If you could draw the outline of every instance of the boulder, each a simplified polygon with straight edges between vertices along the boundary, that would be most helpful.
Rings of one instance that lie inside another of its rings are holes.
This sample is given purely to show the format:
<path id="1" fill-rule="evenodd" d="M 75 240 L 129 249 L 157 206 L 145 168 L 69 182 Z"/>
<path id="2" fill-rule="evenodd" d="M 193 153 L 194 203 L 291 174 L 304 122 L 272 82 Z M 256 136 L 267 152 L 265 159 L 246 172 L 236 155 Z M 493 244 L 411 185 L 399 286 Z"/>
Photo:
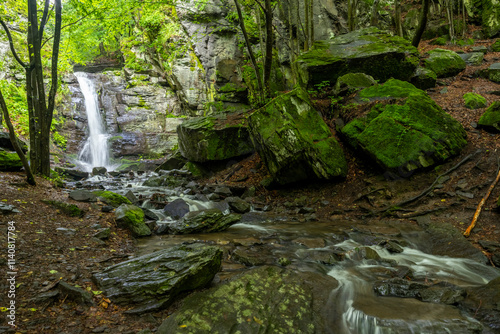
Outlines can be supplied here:
<path id="1" fill-rule="evenodd" d="M 159 166 L 154 171 L 158 173 L 161 170 L 167 170 L 167 171 L 175 169 L 180 169 L 185 165 L 187 161 L 181 154 L 178 150 L 176 152 L 169 157 Z"/>
<path id="2" fill-rule="evenodd" d="M 484 56 L 484 53 L 482 52 L 470 52 L 472 53 L 467 53 L 459 54 L 459 55 L 466 63 L 468 65 L 478 66 L 482 64 Z"/>
<path id="3" fill-rule="evenodd" d="M 500 83 L 500 63 L 493 63 L 488 69 L 488 79 L 494 82 Z"/>
<path id="4" fill-rule="evenodd" d="M 348 73 L 365 73 L 380 81 L 385 81 L 392 77 L 403 80 L 408 80 L 414 72 L 419 62 L 417 49 L 406 40 L 389 34 L 372 27 L 341 35 L 330 40 L 316 41 L 312 50 L 301 54 L 297 60 L 300 79 L 309 88 L 327 81 L 332 87 L 339 77 Z"/>
<path id="5" fill-rule="evenodd" d="M 251 208 L 251 205 L 246 201 L 238 197 L 230 197 L 226 198 L 226 202 L 230 205 L 229 206 L 234 212 L 243 214 L 249 212 Z"/>
<path id="6" fill-rule="evenodd" d="M 173 219 L 179 219 L 185 216 L 190 211 L 189 206 L 183 199 L 179 198 L 167 204 L 164 208 L 164 212 L 165 214 Z"/>
<path id="7" fill-rule="evenodd" d="M 212 281 L 215 275 L 220 269 L 222 257 L 222 252 L 219 248 L 202 244 L 192 244 L 172 247 L 126 261 L 107 268 L 103 271 L 94 275 L 93 278 L 96 284 L 113 303 L 124 304 L 133 307 L 128 313 L 138 313 L 156 310 L 166 307 L 171 304 L 180 293 L 203 287 Z"/>
<path id="8" fill-rule="evenodd" d="M 435 87 L 436 85 L 437 78 L 436 74 L 432 71 L 428 69 L 422 67 L 418 67 L 414 74 L 410 79 L 410 81 L 416 88 L 424 90 Z"/>
<path id="9" fill-rule="evenodd" d="M 248 134 L 246 118 L 241 112 L 231 114 L 193 118 L 185 121 L 177 127 L 177 132 L 179 140 L 179 149 L 183 157 L 191 161 L 198 162 L 214 161 L 224 160 L 248 154 L 254 151 L 250 140 Z"/>
<path id="10" fill-rule="evenodd" d="M 94 202 L 97 200 L 97 196 L 91 192 L 86 190 L 74 190 L 69 193 L 69 197 L 74 200 L 76 201 L 87 202 Z"/>
<path id="11" fill-rule="evenodd" d="M 485 112 L 480 118 L 478 122 L 478 125 L 488 130 L 500 131 L 500 101 L 495 101 L 489 106 Z"/>
<path id="12" fill-rule="evenodd" d="M 326 333 L 331 329 L 331 316 L 325 312 L 330 302 L 329 298 L 331 291 L 337 287 L 337 281 L 331 277 L 317 273 L 309 272 L 299 272 L 270 266 L 266 266 L 248 271 L 229 282 L 207 291 L 191 295 L 184 300 L 182 306 L 173 314 L 166 319 L 158 329 L 157 334 L 168 334 L 188 332 L 221 333 Z"/>
<path id="13" fill-rule="evenodd" d="M 429 56 L 424 62 L 425 63 L 425 67 L 433 71 L 439 78 L 455 76 L 466 68 L 466 63 L 456 52 L 443 49 L 437 48 L 428 52 Z"/>
<path id="14" fill-rule="evenodd" d="M 180 220 L 169 225 L 169 233 L 174 234 L 210 233 L 222 231 L 228 228 L 233 224 L 237 222 L 241 219 L 241 216 L 237 214 L 232 214 L 224 215 L 220 209 L 215 208 L 190 212 L 187 214 Z"/>
<path id="15" fill-rule="evenodd" d="M 366 106 L 365 113 L 349 122 L 341 131 L 351 146 L 362 151 L 377 162 L 383 169 L 403 173 L 431 166 L 444 161 L 450 157 L 459 153 L 462 148 L 467 144 L 465 131 L 459 122 L 446 113 L 424 92 L 416 88 L 410 83 L 392 79 L 383 84 L 371 87 L 360 92 L 357 100 L 370 101 Z M 358 105 L 356 115 L 360 115 Z M 372 101 L 381 101 L 374 105 Z"/>
<path id="16" fill-rule="evenodd" d="M 280 184 L 285 184 L 312 178 L 329 180 L 339 176 L 344 177 L 347 172 L 347 165 L 342 149 L 319 114 L 312 105 L 307 93 L 299 87 L 288 93 L 280 95 L 265 106 L 254 112 L 249 118 L 249 129 L 252 141 L 261 158 L 275 181 Z"/>
<path id="17" fill-rule="evenodd" d="M 348 73 L 338 78 L 335 87 L 335 95 L 347 95 L 352 94 L 358 91 L 371 86 L 375 85 L 377 82 L 370 76 L 366 74 L 362 73 Z"/>
<path id="18" fill-rule="evenodd" d="M 17 171 L 21 170 L 23 166 L 21 161 L 19 157 L 16 152 L 11 152 L 0 149 L 0 171 Z"/>
<path id="19" fill-rule="evenodd" d="M 8 151 L 15 151 L 15 150 L 11 142 L 10 137 L 8 132 L 0 132 L 0 148 L 2 148 Z M 22 140 L 18 138 L 17 139 L 18 143 L 24 153 L 28 152 L 28 147 L 26 143 Z"/>
<path id="20" fill-rule="evenodd" d="M 124 196 L 118 194 L 110 191 L 99 190 L 97 191 L 93 191 L 92 194 L 94 195 L 100 200 L 105 203 L 114 207 L 118 207 L 122 204 L 132 204 L 131 201 Z"/>
<path id="21" fill-rule="evenodd" d="M 147 236 L 151 235 L 151 231 L 145 223 L 144 220 L 144 214 L 141 208 L 130 204 L 121 204 L 115 211 L 115 216 L 118 226 L 126 228 L 130 230 L 134 236 L 138 237 Z"/>
<path id="22" fill-rule="evenodd" d="M 485 98 L 479 94 L 478 94 L 470 92 L 465 94 L 464 95 L 463 97 L 466 107 L 470 109 L 476 109 L 483 108 L 487 107 L 487 102 Z"/>
<path id="23" fill-rule="evenodd" d="M 483 331 L 486 333 L 497 333 L 500 327 L 500 307 L 499 303 L 500 299 L 500 277 L 497 277 L 485 285 L 477 287 L 471 287 L 467 289 L 467 297 L 461 306 L 470 312 L 470 313 L 476 315 L 473 317 L 480 321 L 484 324 L 489 327 L 490 331 Z"/>
<path id="24" fill-rule="evenodd" d="M 71 217 L 83 217 L 83 216 L 85 212 L 77 206 L 73 204 L 70 204 L 63 202 L 52 200 L 42 200 L 43 203 L 50 205 L 60 210 L 65 214 Z"/>

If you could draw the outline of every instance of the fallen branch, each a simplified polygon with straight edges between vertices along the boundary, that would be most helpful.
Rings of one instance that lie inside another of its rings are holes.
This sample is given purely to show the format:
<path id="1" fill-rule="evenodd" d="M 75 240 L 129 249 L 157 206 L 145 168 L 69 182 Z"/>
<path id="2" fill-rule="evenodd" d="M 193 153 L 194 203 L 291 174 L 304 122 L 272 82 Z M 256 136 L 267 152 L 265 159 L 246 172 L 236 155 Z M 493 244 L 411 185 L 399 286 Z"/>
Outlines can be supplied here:
<path id="1" fill-rule="evenodd" d="M 469 237 L 472 230 L 475 226 L 477 222 L 479 216 L 481 212 L 482 208 L 489 197 L 492 191 L 493 190 L 500 179 L 500 166 L 499 166 L 496 177 L 492 184 L 490 186 L 486 194 L 480 202 L 473 217 L 471 224 L 469 226 L 466 230 L 463 235 L 466 237 Z"/>

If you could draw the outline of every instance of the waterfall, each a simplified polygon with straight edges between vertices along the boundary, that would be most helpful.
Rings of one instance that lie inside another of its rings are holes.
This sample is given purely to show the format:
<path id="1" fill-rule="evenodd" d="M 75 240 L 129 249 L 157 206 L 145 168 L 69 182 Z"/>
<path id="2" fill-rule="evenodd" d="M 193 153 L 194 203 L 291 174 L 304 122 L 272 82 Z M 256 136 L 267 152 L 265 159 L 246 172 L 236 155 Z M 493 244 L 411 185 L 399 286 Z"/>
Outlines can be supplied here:
<path id="1" fill-rule="evenodd" d="M 111 168 L 109 160 L 109 155 L 108 136 L 105 125 L 99 110 L 98 105 L 97 93 L 92 80 L 88 77 L 86 73 L 80 72 L 76 72 L 75 75 L 76 76 L 83 94 L 84 98 L 88 123 L 89 135 L 85 143 L 78 156 L 79 163 L 86 171 L 91 172 L 94 167 L 105 167 L 109 170 Z"/>

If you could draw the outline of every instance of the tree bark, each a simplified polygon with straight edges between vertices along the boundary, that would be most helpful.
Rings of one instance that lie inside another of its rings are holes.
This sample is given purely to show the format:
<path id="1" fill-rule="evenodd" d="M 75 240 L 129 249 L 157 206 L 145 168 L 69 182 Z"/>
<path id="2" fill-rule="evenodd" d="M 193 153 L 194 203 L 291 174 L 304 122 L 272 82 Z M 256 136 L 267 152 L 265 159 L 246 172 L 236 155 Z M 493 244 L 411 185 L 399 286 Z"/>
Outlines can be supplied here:
<path id="1" fill-rule="evenodd" d="M 395 23 L 396 35 L 397 35 L 401 37 L 403 36 L 402 24 L 401 13 L 401 7 L 400 0 L 395 0 Z"/>
<path id="2" fill-rule="evenodd" d="M 271 0 L 265 0 L 266 36 L 266 52 L 264 62 L 264 90 L 263 94 L 266 99 L 270 95 L 270 86 L 272 66 L 273 54 L 273 15 L 271 3 Z"/>
<path id="3" fill-rule="evenodd" d="M 371 18 L 370 25 L 373 26 L 377 26 L 378 24 L 378 8 L 379 0 L 374 0 L 372 8 Z"/>
<path id="4" fill-rule="evenodd" d="M 420 15 L 419 24 L 412 40 L 412 44 L 413 46 L 418 48 L 421 38 L 425 30 L 427 22 L 429 9 L 430 1 L 431 0 L 423 0 L 422 5 L 422 7 Z"/>

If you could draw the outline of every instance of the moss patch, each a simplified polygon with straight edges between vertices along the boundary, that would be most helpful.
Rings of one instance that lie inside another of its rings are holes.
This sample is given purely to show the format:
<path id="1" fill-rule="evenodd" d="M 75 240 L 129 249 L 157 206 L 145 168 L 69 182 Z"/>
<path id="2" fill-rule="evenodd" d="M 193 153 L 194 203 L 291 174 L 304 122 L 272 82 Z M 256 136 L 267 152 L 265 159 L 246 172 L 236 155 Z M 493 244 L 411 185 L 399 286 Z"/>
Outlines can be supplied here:
<path id="1" fill-rule="evenodd" d="M 141 208 L 130 204 L 122 204 L 116 209 L 115 214 L 116 219 L 117 223 L 121 226 L 129 229 L 135 237 L 147 236 L 151 235 L 151 231 L 148 227 L 144 222 L 144 213 Z"/>
<path id="2" fill-rule="evenodd" d="M 98 197 L 104 202 L 109 205 L 116 207 L 120 206 L 122 204 L 133 204 L 126 197 L 110 191 L 93 191 L 92 193 Z"/>
<path id="3" fill-rule="evenodd" d="M 500 101 L 495 101 L 489 106 L 485 112 L 481 117 L 478 122 L 479 125 L 487 129 L 492 130 L 500 131 Z"/>
<path id="4" fill-rule="evenodd" d="M 448 77 L 453 76 L 463 71 L 466 67 L 466 63 L 456 52 L 448 50 L 442 49 L 437 48 L 428 52 L 429 56 L 424 62 L 426 67 L 436 73 L 437 77 Z"/>
<path id="5" fill-rule="evenodd" d="M 3 171 L 17 171 L 21 169 L 23 167 L 20 159 L 16 152 L 12 152 L 6 151 L 0 149 L 0 170 Z"/>
<path id="6" fill-rule="evenodd" d="M 478 94 L 470 92 L 465 94 L 464 95 L 463 97 L 466 107 L 470 109 L 474 109 L 483 108 L 487 106 L 487 102 L 485 98 L 479 94 Z"/>
<path id="7" fill-rule="evenodd" d="M 75 205 L 57 201 L 51 200 L 42 200 L 42 202 L 50 205 L 60 210 L 65 214 L 71 217 L 83 217 L 83 216 L 85 212 Z"/>

